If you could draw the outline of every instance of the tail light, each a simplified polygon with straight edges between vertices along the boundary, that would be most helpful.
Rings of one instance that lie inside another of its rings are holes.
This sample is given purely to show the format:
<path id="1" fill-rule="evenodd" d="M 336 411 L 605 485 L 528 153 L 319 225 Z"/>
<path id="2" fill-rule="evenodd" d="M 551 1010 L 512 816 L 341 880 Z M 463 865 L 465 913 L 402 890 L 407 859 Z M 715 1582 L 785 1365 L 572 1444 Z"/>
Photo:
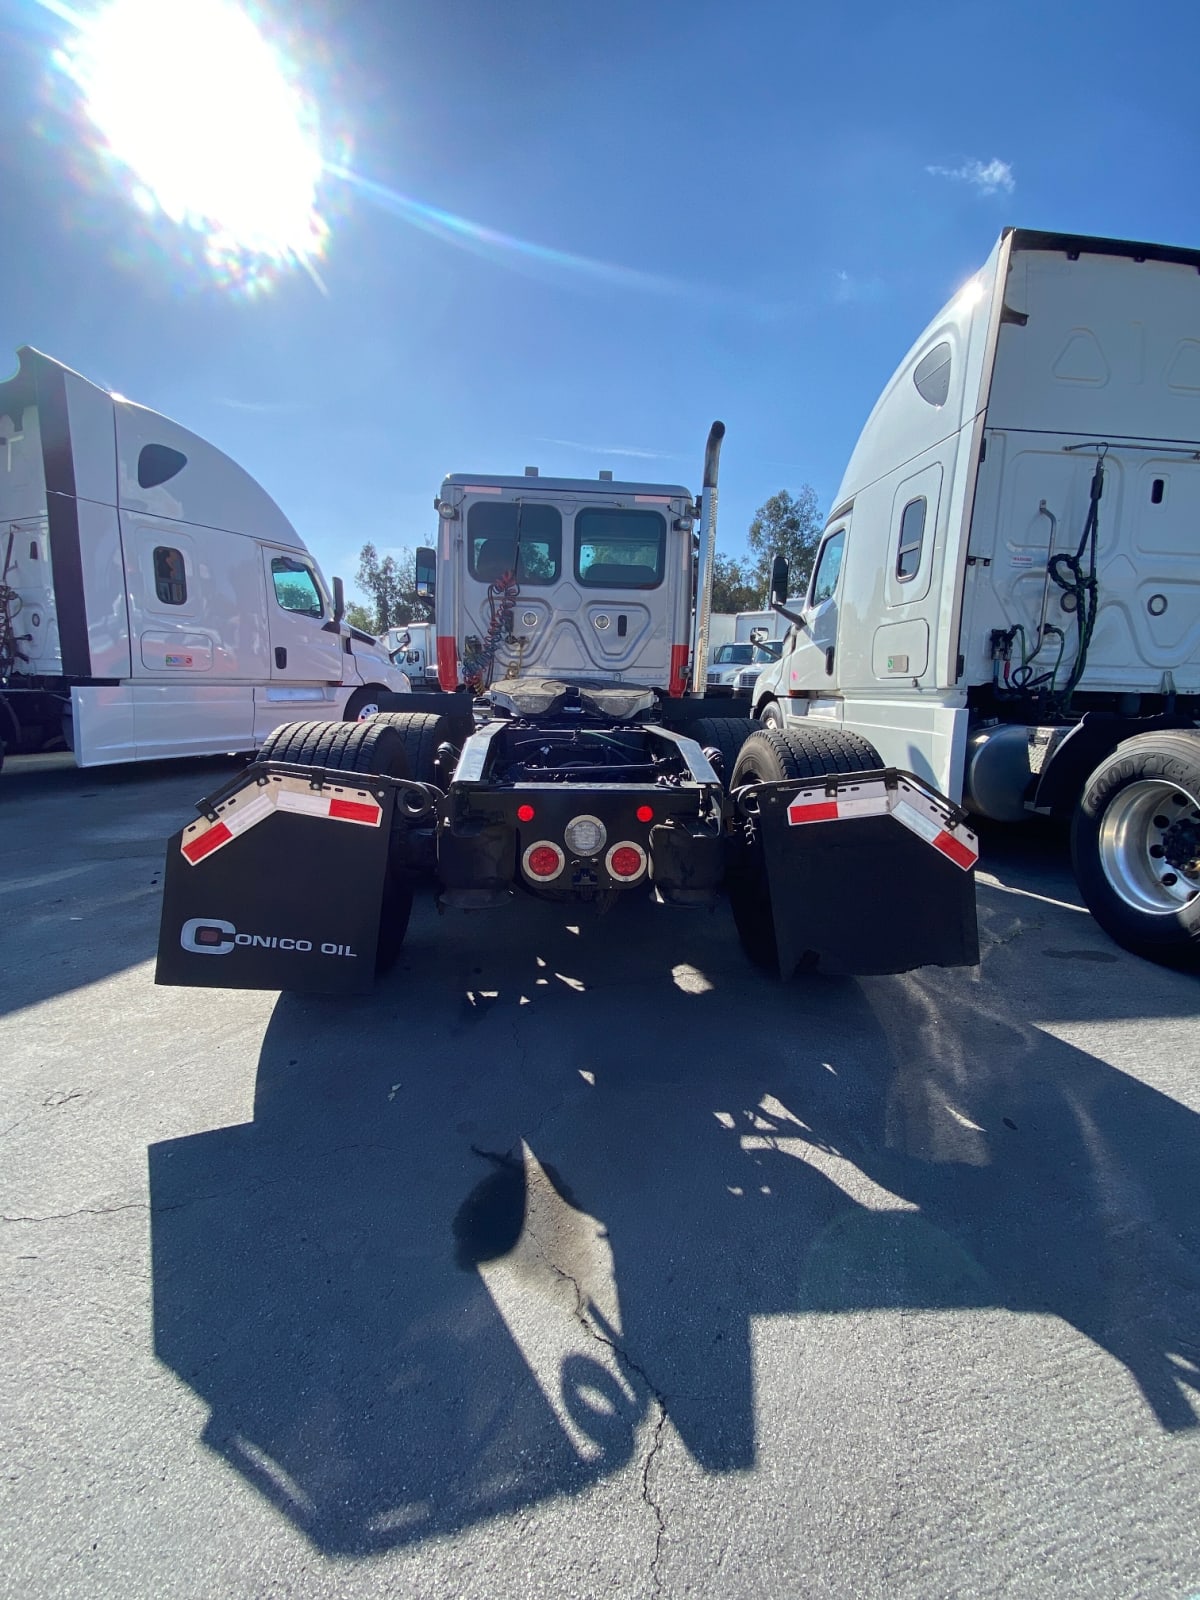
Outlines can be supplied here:
<path id="1" fill-rule="evenodd" d="M 611 847 L 605 858 L 605 864 L 611 878 L 622 883 L 632 883 L 641 877 L 646 870 L 647 858 L 645 850 L 639 845 L 631 841 L 623 841 Z"/>
<path id="2" fill-rule="evenodd" d="M 564 869 L 565 859 L 563 851 L 556 843 L 549 841 L 538 841 L 527 847 L 522 855 L 522 865 L 527 876 L 536 881 L 548 882 L 558 877 Z"/>

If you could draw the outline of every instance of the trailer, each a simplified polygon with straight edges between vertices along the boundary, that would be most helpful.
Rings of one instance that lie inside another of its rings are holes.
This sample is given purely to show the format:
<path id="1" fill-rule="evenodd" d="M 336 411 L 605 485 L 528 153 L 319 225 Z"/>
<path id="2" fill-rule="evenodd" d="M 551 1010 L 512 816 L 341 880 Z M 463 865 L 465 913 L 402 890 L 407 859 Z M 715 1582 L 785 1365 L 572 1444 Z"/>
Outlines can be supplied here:
<path id="1" fill-rule="evenodd" d="M 435 601 L 441 693 L 408 710 L 401 696 L 361 724 L 340 728 L 305 721 L 277 729 L 250 768 L 198 805 L 199 816 L 169 841 L 157 969 L 158 983 L 360 993 L 397 958 L 417 888 L 432 881 L 442 909 L 465 913 L 498 912 L 519 894 L 603 913 L 623 894 L 649 894 L 661 906 L 704 910 L 726 896 L 743 946 L 753 961 L 785 978 L 802 967 L 847 973 L 885 973 L 978 960 L 973 878 L 978 844 L 962 812 L 917 775 L 886 766 L 864 738 L 816 725 L 784 734 L 755 727 L 730 700 L 702 693 L 722 424 L 713 424 L 699 501 L 682 485 L 458 474 L 446 478 L 436 499 L 438 544 L 417 552 L 417 592 Z"/>
<path id="2" fill-rule="evenodd" d="M 140 759 L 255 750 L 281 722 L 297 717 L 356 720 L 377 707 L 381 693 L 404 693 L 410 682 L 373 637 L 345 623 L 341 579 L 330 585 L 281 509 L 252 477 L 215 447 L 164 416 L 112 394 L 39 352 L 22 347 L 15 376 L 0 384 L 0 751 L 34 751 L 66 743 L 81 768 Z"/>
<path id="3" fill-rule="evenodd" d="M 1013 823 L 1037 813 L 1070 821 L 1072 860 L 1083 899 L 1105 930 L 1124 947 L 1167 964 L 1200 964 L 1200 340 L 1200 250 L 1009 228 L 983 267 L 922 333 L 880 396 L 853 451 L 800 605 L 788 609 L 786 564 L 776 572 L 772 600 L 792 627 L 780 663 L 755 676 L 753 714 L 777 733 L 821 725 L 869 739 L 885 761 L 912 769 L 977 816 Z"/>

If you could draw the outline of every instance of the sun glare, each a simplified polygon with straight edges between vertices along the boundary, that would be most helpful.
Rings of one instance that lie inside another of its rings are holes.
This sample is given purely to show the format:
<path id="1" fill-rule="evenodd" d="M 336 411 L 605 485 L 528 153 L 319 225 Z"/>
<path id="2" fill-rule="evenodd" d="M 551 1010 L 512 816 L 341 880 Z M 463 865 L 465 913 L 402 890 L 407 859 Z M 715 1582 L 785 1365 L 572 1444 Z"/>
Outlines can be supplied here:
<path id="1" fill-rule="evenodd" d="M 78 89 L 104 156 L 124 170 L 130 197 L 147 218 L 161 216 L 200 235 L 209 266 L 242 285 L 261 284 L 291 264 L 314 272 L 328 232 L 317 208 L 322 165 L 314 110 L 295 84 L 284 60 L 237 0 L 109 0 L 96 13 L 79 19 L 79 33 L 61 53 L 58 64 Z"/>

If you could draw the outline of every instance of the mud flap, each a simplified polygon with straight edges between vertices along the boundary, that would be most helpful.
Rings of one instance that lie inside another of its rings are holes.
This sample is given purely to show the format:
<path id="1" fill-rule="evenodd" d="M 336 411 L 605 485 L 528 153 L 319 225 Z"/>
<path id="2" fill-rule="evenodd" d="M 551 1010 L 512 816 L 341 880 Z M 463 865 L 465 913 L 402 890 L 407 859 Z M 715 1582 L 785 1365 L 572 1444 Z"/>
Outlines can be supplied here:
<path id="1" fill-rule="evenodd" d="M 372 779 L 325 784 L 257 764 L 243 777 L 201 805 L 202 819 L 177 832 L 168 843 L 156 978 L 158 984 L 339 994 L 367 992 L 374 981 L 396 788 Z"/>
<path id="2" fill-rule="evenodd" d="M 852 975 L 900 973 L 926 965 L 974 965 L 979 961 L 974 876 L 979 846 L 956 808 L 913 776 L 890 770 L 882 774 L 848 775 L 762 785 L 741 791 L 728 887 L 739 934 L 750 958 L 788 978 L 800 967 Z"/>

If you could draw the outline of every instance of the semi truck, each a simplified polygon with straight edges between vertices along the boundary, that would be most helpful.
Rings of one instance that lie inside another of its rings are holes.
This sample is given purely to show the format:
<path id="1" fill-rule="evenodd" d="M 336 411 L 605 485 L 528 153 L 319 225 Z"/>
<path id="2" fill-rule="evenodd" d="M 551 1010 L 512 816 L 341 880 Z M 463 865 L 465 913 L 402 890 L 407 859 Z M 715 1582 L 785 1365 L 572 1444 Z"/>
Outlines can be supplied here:
<path id="1" fill-rule="evenodd" d="M 431 621 L 415 621 L 388 629 L 382 641 L 392 663 L 407 675 L 415 690 L 438 689 L 435 628 Z"/>
<path id="2" fill-rule="evenodd" d="M 258 483 L 221 451 L 175 422 L 105 390 L 37 350 L 22 347 L 16 374 L 0 384 L 0 751 L 36 751 L 64 740 L 81 768 L 139 759 L 252 751 L 282 722 L 302 714 L 314 719 L 356 719 L 375 708 L 382 692 L 403 693 L 410 682 L 373 637 L 345 623 L 341 580 L 328 584 L 297 531 Z"/>
<path id="3" fill-rule="evenodd" d="M 888 764 L 911 769 L 976 816 L 1014 823 L 1037 813 L 1070 821 L 1073 865 L 1083 900 L 1119 944 L 1161 962 L 1195 967 L 1200 949 L 1200 250 L 1007 228 L 983 267 L 926 327 L 878 398 L 849 460 L 801 602 L 788 607 L 786 566 L 776 573 L 772 602 L 791 625 L 780 661 L 754 677 L 754 717 L 778 733 L 821 726 L 868 739 Z"/>
<path id="4" fill-rule="evenodd" d="M 156 978 L 162 984 L 360 993 L 395 959 L 404 939 L 416 889 L 431 880 L 444 911 L 497 914 L 521 893 L 563 908 L 604 911 L 631 893 L 681 911 L 709 908 L 726 895 L 741 942 L 753 961 L 785 977 L 802 967 L 868 974 L 978 960 L 973 877 L 978 843 L 963 814 L 917 774 L 887 767 L 865 737 L 816 723 L 783 732 L 755 727 L 732 700 L 704 695 L 722 424 L 712 426 L 699 499 L 682 485 L 455 473 L 436 496 L 437 543 L 417 552 L 416 589 L 435 603 L 440 696 L 390 698 L 366 721 L 338 728 L 305 720 L 276 729 L 248 769 L 197 805 L 199 815 L 169 841 Z"/>

